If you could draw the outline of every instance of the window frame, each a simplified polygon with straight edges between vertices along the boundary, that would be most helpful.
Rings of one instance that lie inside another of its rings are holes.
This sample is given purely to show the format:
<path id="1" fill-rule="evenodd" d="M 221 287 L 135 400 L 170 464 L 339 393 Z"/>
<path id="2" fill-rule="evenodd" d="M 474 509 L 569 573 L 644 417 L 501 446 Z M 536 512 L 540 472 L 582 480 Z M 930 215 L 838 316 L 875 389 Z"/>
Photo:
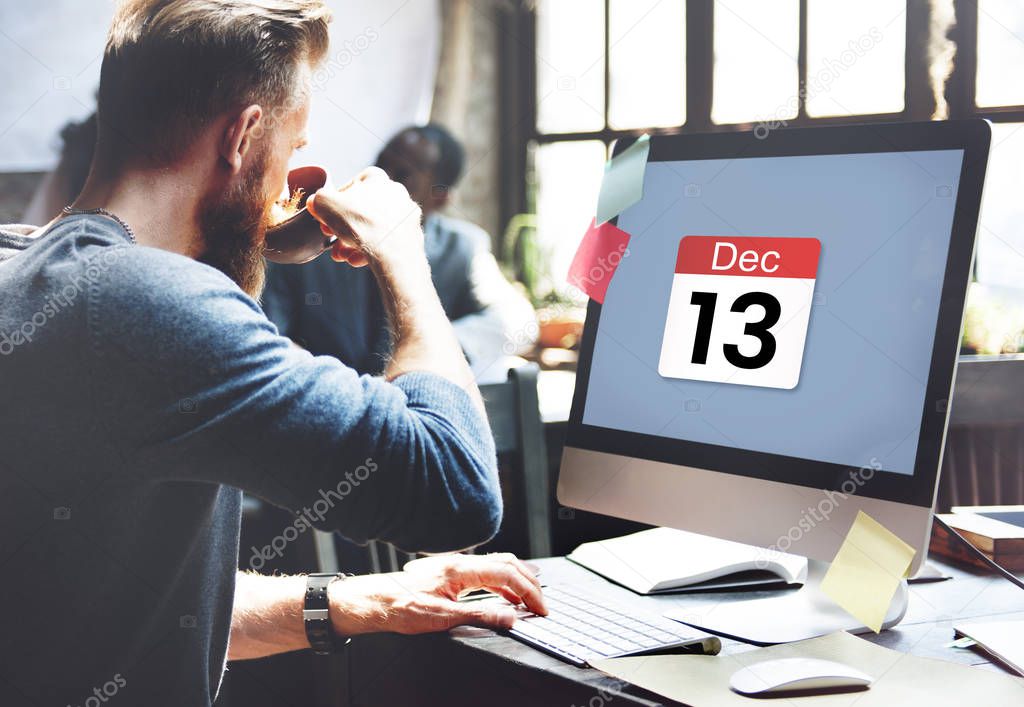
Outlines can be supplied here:
<path id="1" fill-rule="evenodd" d="M 949 36 L 957 45 L 954 69 L 946 86 L 945 94 L 949 105 L 950 118 L 968 118 L 975 117 L 988 119 L 994 123 L 1011 122 L 1024 122 L 1024 104 L 988 107 L 977 107 L 976 102 L 979 9 L 977 0 L 954 0 L 956 23 Z"/>
<path id="2" fill-rule="evenodd" d="M 686 0 L 686 121 L 678 126 L 642 129 L 615 129 L 609 125 L 610 89 L 610 0 L 604 0 L 604 81 L 603 126 L 602 130 L 547 133 L 537 130 L 537 11 L 529 1 L 508 12 L 502 39 L 501 140 L 503 166 L 500 212 L 504 224 L 517 214 L 536 212 L 531 192 L 529 154 L 531 146 L 583 140 L 601 140 L 609 151 L 616 139 L 644 134 L 675 134 L 751 130 L 758 123 L 715 124 L 712 119 L 714 56 L 714 0 Z M 906 0 L 904 108 L 900 112 L 812 117 L 806 111 L 808 0 L 799 0 L 798 91 L 798 115 L 781 123 L 787 127 L 916 121 L 931 120 L 937 106 L 930 82 L 928 52 L 930 17 L 930 0 Z M 953 69 L 943 89 L 950 119 L 985 118 L 995 123 L 1024 122 L 1024 105 L 979 108 L 976 104 L 976 81 L 978 45 L 978 0 L 953 0 L 955 23 L 947 36 L 956 44 Z"/>
<path id="3" fill-rule="evenodd" d="M 616 129 L 609 126 L 610 82 L 610 67 L 607 58 L 610 52 L 609 0 L 604 0 L 605 16 L 604 57 L 604 126 L 601 130 L 546 133 L 536 130 L 536 116 L 533 121 L 530 141 L 539 144 L 576 140 L 601 140 L 608 144 L 621 137 L 636 136 L 645 132 L 653 134 L 668 134 L 746 130 L 756 126 L 756 122 L 717 124 L 712 121 L 714 54 L 714 0 L 686 0 L 686 121 L 679 126 L 643 129 Z M 806 111 L 805 91 L 807 68 L 807 0 L 799 0 L 798 95 L 798 114 L 793 118 L 785 121 L 786 125 L 796 126 L 842 124 L 852 122 L 889 122 L 909 119 L 925 113 L 929 116 L 934 109 L 928 82 L 926 47 L 927 37 L 913 38 L 913 29 L 921 23 L 927 28 L 927 0 L 907 0 L 907 60 L 905 64 L 905 85 L 904 108 L 901 112 L 840 116 L 810 117 Z"/>
<path id="4" fill-rule="evenodd" d="M 505 72 L 505 77 L 517 79 L 520 87 L 504 89 L 506 113 L 519 116 L 519 125 L 509 126 L 511 144 L 506 154 L 523 156 L 511 160 L 512 173 L 506 192 L 513 196 L 502 205 L 505 220 L 528 209 L 526 154 L 530 146 L 577 140 L 600 140 L 608 146 L 621 137 L 634 137 L 643 133 L 664 134 L 750 130 L 757 123 L 717 124 L 712 121 L 714 54 L 714 0 L 686 0 L 686 121 L 679 126 L 644 129 L 616 129 L 609 126 L 610 84 L 610 25 L 609 0 L 604 0 L 604 79 L 603 126 L 600 130 L 545 133 L 537 129 L 536 11 L 526 7 L 509 24 L 513 30 L 506 44 L 506 57 L 513 69 Z M 904 109 L 898 112 L 814 117 L 807 115 L 805 89 L 807 78 L 807 0 L 799 0 L 798 111 L 796 117 L 783 121 L 786 126 L 832 125 L 849 123 L 894 122 L 931 119 L 936 107 L 929 80 L 927 51 L 930 14 L 929 0 L 906 0 L 906 31 Z M 997 122 L 1024 122 L 1024 105 L 987 108 L 975 106 L 978 11 L 977 0 L 954 0 L 956 23 L 948 35 L 957 44 L 954 69 L 944 88 L 950 118 L 982 117 Z"/>

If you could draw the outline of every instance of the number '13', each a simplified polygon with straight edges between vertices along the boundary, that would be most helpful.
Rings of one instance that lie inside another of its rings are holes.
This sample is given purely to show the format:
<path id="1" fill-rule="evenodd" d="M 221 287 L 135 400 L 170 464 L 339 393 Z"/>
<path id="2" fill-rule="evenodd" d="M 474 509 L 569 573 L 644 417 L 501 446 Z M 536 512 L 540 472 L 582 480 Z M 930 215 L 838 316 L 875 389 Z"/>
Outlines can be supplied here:
<path id="1" fill-rule="evenodd" d="M 761 343 L 760 349 L 754 356 L 747 356 L 740 353 L 737 344 L 723 344 L 723 350 L 725 357 L 733 366 L 744 369 L 758 369 L 768 364 L 775 355 L 777 344 L 774 335 L 769 331 L 778 321 L 781 315 L 781 305 L 774 296 L 765 292 L 757 291 L 743 294 L 734 301 L 730 311 L 737 313 L 745 312 L 750 306 L 759 305 L 765 310 L 764 317 L 759 321 L 745 323 L 744 335 L 756 337 Z M 706 364 L 718 294 L 713 292 L 693 292 L 690 304 L 699 307 L 697 327 L 691 362 L 695 364 Z"/>

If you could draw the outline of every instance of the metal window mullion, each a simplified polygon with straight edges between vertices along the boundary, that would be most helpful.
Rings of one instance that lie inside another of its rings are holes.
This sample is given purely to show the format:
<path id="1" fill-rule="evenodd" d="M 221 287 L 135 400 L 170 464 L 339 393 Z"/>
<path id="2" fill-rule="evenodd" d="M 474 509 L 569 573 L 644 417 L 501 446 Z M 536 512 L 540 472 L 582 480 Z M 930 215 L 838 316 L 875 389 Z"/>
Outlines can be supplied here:
<path id="1" fill-rule="evenodd" d="M 929 120 L 935 112 L 936 102 L 931 85 L 930 70 L 929 45 L 931 41 L 931 0 L 908 0 L 906 11 L 904 115 L 909 120 Z"/>
<path id="2" fill-rule="evenodd" d="M 714 0 L 689 0 L 686 4 L 686 64 L 685 68 L 687 80 L 686 91 L 686 118 L 682 131 L 693 132 L 713 129 L 711 114 L 713 99 L 713 82 L 714 60 L 713 42 L 714 26 Z"/>
<path id="3" fill-rule="evenodd" d="M 799 0 L 798 55 L 797 59 L 798 67 L 798 103 L 797 120 L 807 119 L 806 107 L 806 96 L 808 61 L 807 40 L 808 36 L 807 29 L 808 9 L 806 0 Z"/>
<path id="4" fill-rule="evenodd" d="M 610 15 L 610 8 L 611 0 L 604 0 L 604 90 L 603 113 L 603 128 L 606 130 L 610 129 L 610 125 L 609 121 L 611 97 L 610 92 L 611 91 L 610 68 L 611 59 L 610 55 L 611 45 L 610 32 L 611 28 Z"/>
<path id="5" fill-rule="evenodd" d="M 979 108 L 974 109 L 977 117 L 985 118 L 995 123 L 1010 122 L 1024 122 L 1024 106 L 1019 105 L 1015 106 L 1006 106 Z"/>
<path id="6" fill-rule="evenodd" d="M 957 47 L 953 70 L 946 85 L 945 94 L 949 107 L 949 118 L 965 118 L 978 114 L 975 106 L 978 34 L 977 33 L 978 8 L 975 0 L 954 0 L 955 22 L 952 35 Z"/>

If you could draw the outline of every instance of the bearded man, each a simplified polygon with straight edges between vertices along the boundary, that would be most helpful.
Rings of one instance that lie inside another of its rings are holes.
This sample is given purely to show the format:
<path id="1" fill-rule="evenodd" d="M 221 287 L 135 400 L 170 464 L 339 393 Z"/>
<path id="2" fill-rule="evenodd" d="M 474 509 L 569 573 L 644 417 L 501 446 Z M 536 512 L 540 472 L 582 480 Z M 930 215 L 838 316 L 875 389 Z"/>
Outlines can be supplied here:
<path id="1" fill-rule="evenodd" d="M 124 704 L 211 705 L 227 661 L 340 643 L 346 637 L 373 631 L 421 632 L 466 623 L 507 628 L 516 618 L 512 606 L 454 601 L 465 590 L 482 587 L 543 613 L 539 583 L 527 567 L 511 556 L 438 558 L 402 573 L 338 579 L 237 575 L 241 491 L 255 494 L 356 540 L 384 539 L 412 551 L 446 551 L 482 543 L 496 532 L 501 514 L 494 447 L 471 374 L 431 283 L 417 205 L 379 169 L 368 169 L 339 190 L 313 194 L 309 207 L 326 232 L 339 236 L 331 255 L 345 267 L 370 267 L 379 286 L 397 338 L 383 377 L 361 377 L 332 357 L 313 357 L 281 337 L 256 304 L 262 287 L 267 215 L 285 180 L 289 158 L 305 141 L 311 73 L 328 52 L 328 12 L 319 0 L 128 0 L 118 5 L 102 60 L 96 156 L 82 194 L 61 216 L 28 237 L 6 228 L 0 242 L 21 250 L 0 264 L 0 377 L 5 398 L 0 414 L 5 443 L 0 469 L 0 554 L 4 569 L 0 670 L 6 704 L 79 704 L 100 691 Z M 324 597 L 326 608 L 303 616 L 305 596 Z M 358 469 L 359 484 L 344 482 Z"/>

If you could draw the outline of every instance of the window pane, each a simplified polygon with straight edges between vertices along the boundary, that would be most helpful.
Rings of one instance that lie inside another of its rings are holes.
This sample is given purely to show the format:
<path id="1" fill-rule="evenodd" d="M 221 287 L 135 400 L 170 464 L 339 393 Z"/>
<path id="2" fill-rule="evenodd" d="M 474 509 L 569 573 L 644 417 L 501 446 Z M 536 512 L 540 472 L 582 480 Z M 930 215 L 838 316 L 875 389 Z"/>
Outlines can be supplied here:
<path id="1" fill-rule="evenodd" d="M 1020 196 L 1024 188 L 1024 123 L 993 125 L 992 145 L 986 180 L 985 193 L 978 234 L 977 267 L 979 281 L 989 285 L 1024 288 L 1024 203 Z"/>
<path id="2" fill-rule="evenodd" d="M 594 214 L 603 175 L 603 166 L 607 156 L 606 146 L 600 141 L 575 141 L 536 146 L 533 155 L 536 184 L 537 236 L 546 262 L 550 264 L 550 288 L 562 291 L 572 258 Z"/>
<path id="3" fill-rule="evenodd" d="M 620 129 L 675 126 L 685 123 L 685 0 L 610 0 L 610 92 L 609 121 L 611 126 Z"/>
<path id="4" fill-rule="evenodd" d="M 906 4 L 892 0 L 859 0 L 855 2 L 836 2 L 832 0 L 808 0 L 808 40 L 807 113 L 813 116 L 842 115 L 898 112 L 904 109 Z"/>
<path id="5" fill-rule="evenodd" d="M 717 123 L 736 123 L 793 118 L 797 115 L 798 101 L 799 0 L 779 0 L 769 3 L 762 0 L 716 0 L 714 10 L 714 79 L 712 120 Z"/>
<path id="6" fill-rule="evenodd" d="M 978 0 L 978 44 L 976 102 L 979 106 L 1017 105 L 1024 103 L 1024 84 L 1021 79 L 1021 73 L 1024 69 L 1024 8 L 1018 0 Z"/>
<path id="7" fill-rule="evenodd" d="M 537 127 L 542 132 L 562 132 L 596 130 L 604 128 L 604 0 L 539 0 L 537 10 Z"/>

